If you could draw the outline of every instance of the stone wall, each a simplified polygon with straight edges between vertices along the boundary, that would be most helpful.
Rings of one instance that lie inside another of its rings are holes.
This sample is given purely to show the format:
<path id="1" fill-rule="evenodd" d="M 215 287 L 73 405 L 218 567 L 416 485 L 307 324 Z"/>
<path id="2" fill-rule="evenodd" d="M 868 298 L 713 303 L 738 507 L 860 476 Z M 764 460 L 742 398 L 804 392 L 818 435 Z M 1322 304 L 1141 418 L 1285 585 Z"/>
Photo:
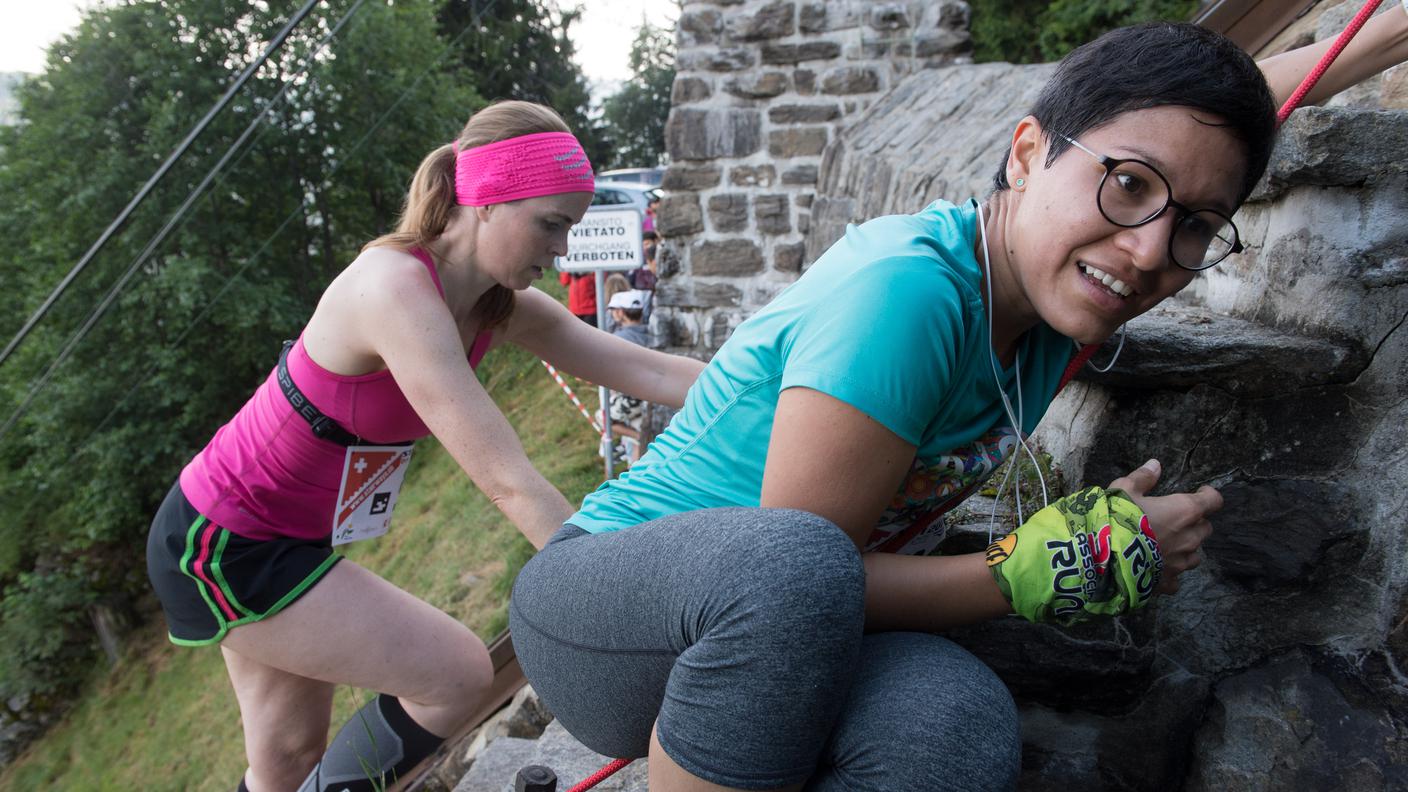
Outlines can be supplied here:
<path id="1" fill-rule="evenodd" d="M 967 4 L 960 2 L 869 2 L 862 0 L 720 0 L 684 3 L 677 30 L 677 74 L 666 135 L 672 165 L 667 172 L 656 227 L 664 240 L 659 261 L 662 277 L 652 318 L 652 333 L 663 346 L 700 355 L 712 354 L 739 322 L 800 275 L 821 155 L 840 127 L 907 75 L 962 60 L 970 47 Z"/>

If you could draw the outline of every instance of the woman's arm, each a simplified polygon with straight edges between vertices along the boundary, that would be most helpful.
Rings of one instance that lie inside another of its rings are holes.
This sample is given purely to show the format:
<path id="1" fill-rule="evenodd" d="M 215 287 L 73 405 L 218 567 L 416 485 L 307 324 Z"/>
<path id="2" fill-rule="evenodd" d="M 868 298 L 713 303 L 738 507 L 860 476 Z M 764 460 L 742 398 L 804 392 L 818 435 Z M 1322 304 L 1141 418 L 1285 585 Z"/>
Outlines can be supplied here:
<path id="1" fill-rule="evenodd" d="M 795 508 L 813 513 L 836 523 L 860 548 L 901 484 L 915 457 L 915 447 L 851 405 L 809 388 L 789 388 L 780 394 L 766 462 L 761 497 L 761 506 Z M 866 620 L 868 630 L 919 630 L 934 631 L 993 618 L 1012 611 L 988 571 L 984 553 L 942 557 L 914 557 L 872 553 L 863 556 L 866 570 Z"/>
<path id="2" fill-rule="evenodd" d="M 815 390 L 791 387 L 780 395 L 764 475 L 761 506 L 798 508 L 821 516 L 840 526 L 860 548 L 903 479 L 915 455 L 915 447 L 852 406 Z M 936 631 L 1006 615 L 1013 610 L 990 574 L 985 553 L 933 557 L 870 553 L 863 556 L 866 572 L 866 630 L 911 630 Z M 1163 555 L 1163 575 L 1158 592 L 1176 593 L 1180 574 L 1199 565 L 1201 545 L 1213 528 L 1207 518 L 1221 507 L 1221 497 L 1208 486 L 1191 493 L 1153 497 L 1144 494 L 1157 483 L 1159 470 L 1152 462 L 1110 485 L 1125 490 L 1149 517 Z"/>
<path id="3" fill-rule="evenodd" d="M 1368 21 L 1306 97 L 1305 104 L 1316 104 L 1388 68 L 1408 60 L 1408 10 L 1400 7 L 1386 10 Z M 1258 65 L 1264 73 L 1279 106 L 1287 100 L 1337 38 L 1337 35 L 1260 61 Z M 1401 0 L 1389 0 L 1394 5 L 1400 5 Z"/>
<path id="4" fill-rule="evenodd" d="M 369 267 L 360 273 L 354 301 L 364 316 L 376 317 L 376 321 L 342 323 L 345 332 L 360 334 L 359 342 L 374 351 L 385 363 L 415 411 L 475 484 L 536 547 L 541 548 L 573 510 L 563 495 L 532 466 L 515 432 L 471 371 L 454 320 L 420 263 L 409 257 L 398 265 Z"/>
<path id="5" fill-rule="evenodd" d="M 644 348 L 591 327 L 574 317 L 554 299 L 533 288 L 518 294 L 515 309 L 504 335 L 505 340 L 518 345 L 556 367 L 589 381 L 645 400 L 678 408 L 683 405 L 686 393 L 704 367 L 701 361 Z"/>

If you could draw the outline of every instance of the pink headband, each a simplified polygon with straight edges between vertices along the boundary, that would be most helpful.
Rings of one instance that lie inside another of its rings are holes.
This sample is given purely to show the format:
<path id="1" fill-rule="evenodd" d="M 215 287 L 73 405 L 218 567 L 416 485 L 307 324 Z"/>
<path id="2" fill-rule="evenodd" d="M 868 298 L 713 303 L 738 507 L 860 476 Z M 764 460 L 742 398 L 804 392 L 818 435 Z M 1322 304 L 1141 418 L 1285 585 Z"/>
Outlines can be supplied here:
<path id="1" fill-rule="evenodd" d="M 593 192 L 594 175 L 591 165 L 580 144 L 571 133 L 547 132 L 525 135 L 463 150 L 455 141 L 456 163 L 456 196 L 458 205 L 482 206 L 522 199 L 571 192 Z"/>

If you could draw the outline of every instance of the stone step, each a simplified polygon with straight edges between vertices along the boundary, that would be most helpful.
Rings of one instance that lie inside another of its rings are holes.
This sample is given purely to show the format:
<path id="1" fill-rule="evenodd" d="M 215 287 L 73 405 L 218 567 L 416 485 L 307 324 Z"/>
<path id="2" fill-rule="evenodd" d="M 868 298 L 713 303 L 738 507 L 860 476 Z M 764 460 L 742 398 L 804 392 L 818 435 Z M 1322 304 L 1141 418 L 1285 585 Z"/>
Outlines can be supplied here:
<path id="1" fill-rule="evenodd" d="M 1290 187 L 1301 185 L 1330 186 L 1357 186 L 1408 171 L 1408 158 L 1402 153 L 1408 150 L 1408 111 L 1377 111 L 1343 108 L 1304 107 L 1292 114 L 1278 136 L 1276 148 L 1265 175 L 1249 199 L 1254 202 L 1272 200 Z"/>
<path id="2" fill-rule="evenodd" d="M 574 739 L 555 719 L 537 740 L 503 737 L 494 740 L 478 755 L 469 771 L 452 792 L 513 792 L 513 783 L 519 769 L 530 764 L 544 765 L 552 769 L 559 777 L 558 792 L 564 792 L 610 762 L 611 758 L 595 753 Z M 602 792 L 647 792 L 647 762 L 642 759 L 634 762 L 593 788 Z"/>
<path id="3" fill-rule="evenodd" d="M 1204 308 L 1168 302 L 1128 323 L 1124 349 L 1109 373 L 1097 373 L 1088 364 L 1077 377 L 1097 384 L 1146 389 L 1187 389 L 1202 383 L 1240 395 L 1257 395 L 1283 392 L 1287 389 L 1352 381 L 1368 364 L 1368 355 L 1355 344 L 1322 337 L 1304 336 L 1244 319 L 1214 313 Z M 1092 364 L 1103 367 L 1113 356 L 1118 345 L 1118 332 L 1094 356 Z"/>

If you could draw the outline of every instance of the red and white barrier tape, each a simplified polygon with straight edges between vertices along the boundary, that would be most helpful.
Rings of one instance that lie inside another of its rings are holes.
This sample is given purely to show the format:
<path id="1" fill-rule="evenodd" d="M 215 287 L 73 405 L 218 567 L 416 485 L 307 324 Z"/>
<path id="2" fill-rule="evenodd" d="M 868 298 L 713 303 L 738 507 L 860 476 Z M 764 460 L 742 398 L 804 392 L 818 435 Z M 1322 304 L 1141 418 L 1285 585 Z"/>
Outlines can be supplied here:
<path id="1" fill-rule="evenodd" d="M 557 370 L 545 361 L 540 361 L 549 373 L 579 411 L 591 424 L 598 435 L 603 434 L 603 427 L 582 403 L 571 388 L 564 380 Z"/>

